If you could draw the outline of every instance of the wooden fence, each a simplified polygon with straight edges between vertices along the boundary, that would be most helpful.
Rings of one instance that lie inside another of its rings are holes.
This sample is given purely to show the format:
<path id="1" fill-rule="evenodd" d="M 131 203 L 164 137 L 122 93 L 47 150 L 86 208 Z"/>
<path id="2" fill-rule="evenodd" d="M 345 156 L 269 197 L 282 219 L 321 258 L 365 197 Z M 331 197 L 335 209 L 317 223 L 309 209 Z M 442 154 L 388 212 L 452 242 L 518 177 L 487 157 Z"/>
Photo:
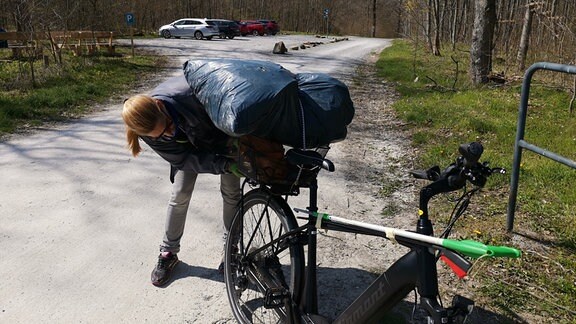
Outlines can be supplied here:
<path id="1" fill-rule="evenodd" d="M 71 50 L 74 55 L 91 55 L 97 52 L 104 52 L 110 55 L 115 54 L 115 33 L 108 31 L 55 31 L 51 32 L 0 32 L 0 44 L 8 45 L 0 48 L 8 49 L 12 50 L 12 56 L 16 58 L 26 55 L 31 56 L 42 56 L 45 48 L 50 48 L 54 50 L 60 50 L 67 49 Z"/>

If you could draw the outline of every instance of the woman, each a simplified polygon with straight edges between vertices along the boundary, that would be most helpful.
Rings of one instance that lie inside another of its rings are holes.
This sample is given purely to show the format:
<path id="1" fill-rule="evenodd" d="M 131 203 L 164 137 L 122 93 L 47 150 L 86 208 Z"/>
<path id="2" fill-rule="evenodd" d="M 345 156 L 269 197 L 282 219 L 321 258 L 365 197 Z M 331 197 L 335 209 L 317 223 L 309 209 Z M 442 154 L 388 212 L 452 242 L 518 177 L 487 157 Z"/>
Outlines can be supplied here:
<path id="1" fill-rule="evenodd" d="M 224 231 L 225 235 L 231 223 L 241 196 L 240 179 L 234 161 L 227 156 L 231 138 L 216 128 L 182 76 L 169 79 L 153 90 L 151 95 L 137 95 L 125 100 L 122 115 L 126 127 L 126 137 L 129 149 L 135 158 L 141 151 L 140 140 L 144 142 L 171 165 L 170 178 L 173 184 L 172 192 L 168 206 L 165 230 L 157 263 L 151 275 L 152 285 L 162 286 L 169 281 L 172 271 L 178 262 L 177 254 L 180 249 L 180 240 L 183 234 L 188 208 L 198 173 L 221 174 L 220 188 L 223 199 L 223 211 Z"/>

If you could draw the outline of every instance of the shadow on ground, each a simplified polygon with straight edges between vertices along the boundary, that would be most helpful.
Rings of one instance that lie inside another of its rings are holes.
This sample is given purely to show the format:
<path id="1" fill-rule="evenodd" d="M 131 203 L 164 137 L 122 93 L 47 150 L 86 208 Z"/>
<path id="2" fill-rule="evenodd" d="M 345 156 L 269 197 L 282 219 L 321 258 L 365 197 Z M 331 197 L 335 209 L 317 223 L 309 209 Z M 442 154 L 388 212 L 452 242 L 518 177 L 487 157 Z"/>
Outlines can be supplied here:
<path id="1" fill-rule="evenodd" d="M 188 264 L 186 262 L 180 261 L 176 266 L 173 271 L 174 271 L 171 279 L 162 288 L 166 288 L 170 286 L 174 281 L 181 280 L 185 280 L 186 278 L 193 277 L 205 279 L 223 283 L 224 281 L 223 275 L 218 271 L 216 267 L 212 268 L 201 267 Z"/>
<path id="2" fill-rule="evenodd" d="M 319 301 L 319 313 L 330 320 L 334 320 L 343 311 L 379 276 L 365 270 L 350 268 L 331 268 L 321 267 L 318 269 Z M 426 323 L 426 319 L 419 308 L 414 309 L 414 294 L 412 291 L 407 297 L 392 309 L 382 323 Z M 498 314 L 486 309 L 475 307 L 472 313 L 464 323 L 528 323 L 514 314 L 508 314 L 509 316 Z"/>
<path id="3" fill-rule="evenodd" d="M 336 268 L 318 267 L 318 296 L 319 300 L 318 304 L 320 314 L 328 319 L 333 320 L 353 302 L 378 276 L 373 273 L 364 270 L 351 268 Z M 414 302 L 409 300 L 415 296 L 411 291 L 408 297 L 393 308 L 381 323 L 426 323 L 426 319 L 420 309 L 414 307 Z M 181 261 L 174 270 L 173 278 L 163 288 L 169 287 L 174 281 L 181 280 L 191 277 L 195 277 L 224 283 L 223 275 L 215 268 L 209 268 L 191 265 Z M 475 307 L 473 313 L 467 318 L 466 323 L 529 323 L 519 317 L 511 317 L 496 313 L 479 307 Z"/>

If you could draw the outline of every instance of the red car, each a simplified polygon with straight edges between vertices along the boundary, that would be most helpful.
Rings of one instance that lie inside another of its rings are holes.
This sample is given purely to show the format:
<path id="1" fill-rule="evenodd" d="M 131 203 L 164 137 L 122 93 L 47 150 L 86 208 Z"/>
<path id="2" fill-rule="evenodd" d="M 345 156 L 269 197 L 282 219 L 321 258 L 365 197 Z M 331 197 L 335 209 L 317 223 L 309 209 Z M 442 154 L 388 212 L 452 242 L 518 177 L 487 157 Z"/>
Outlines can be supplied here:
<path id="1" fill-rule="evenodd" d="M 280 30 L 279 26 L 277 22 L 273 20 L 257 20 L 265 25 L 265 33 L 269 35 L 276 35 Z"/>
<path id="2" fill-rule="evenodd" d="M 245 36 L 249 34 L 256 36 L 259 35 L 261 36 L 265 34 L 266 29 L 264 24 L 258 21 L 252 20 L 244 20 L 246 21 L 241 21 L 239 22 L 240 28 L 240 32 L 242 36 Z"/>

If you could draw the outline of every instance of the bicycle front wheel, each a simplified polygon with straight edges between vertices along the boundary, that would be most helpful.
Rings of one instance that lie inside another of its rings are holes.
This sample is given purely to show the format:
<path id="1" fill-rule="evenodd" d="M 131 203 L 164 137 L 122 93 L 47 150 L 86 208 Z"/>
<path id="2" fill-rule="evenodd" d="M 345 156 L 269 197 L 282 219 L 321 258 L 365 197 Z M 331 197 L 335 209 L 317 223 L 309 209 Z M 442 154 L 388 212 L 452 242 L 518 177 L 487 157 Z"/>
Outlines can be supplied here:
<path id="1" fill-rule="evenodd" d="M 288 232 L 298 227 L 295 217 L 288 205 L 280 196 L 272 195 L 263 189 L 254 189 L 245 195 L 242 210 L 236 216 L 231 226 L 226 243 L 225 252 L 225 280 L 228 298 L 235 317 L 239 323 L 290 323 L 292 306 L 298 302 L 302 291 L 304 268 L 304 254 L 302 244 L 292 235 L 280 237 Z"/>

